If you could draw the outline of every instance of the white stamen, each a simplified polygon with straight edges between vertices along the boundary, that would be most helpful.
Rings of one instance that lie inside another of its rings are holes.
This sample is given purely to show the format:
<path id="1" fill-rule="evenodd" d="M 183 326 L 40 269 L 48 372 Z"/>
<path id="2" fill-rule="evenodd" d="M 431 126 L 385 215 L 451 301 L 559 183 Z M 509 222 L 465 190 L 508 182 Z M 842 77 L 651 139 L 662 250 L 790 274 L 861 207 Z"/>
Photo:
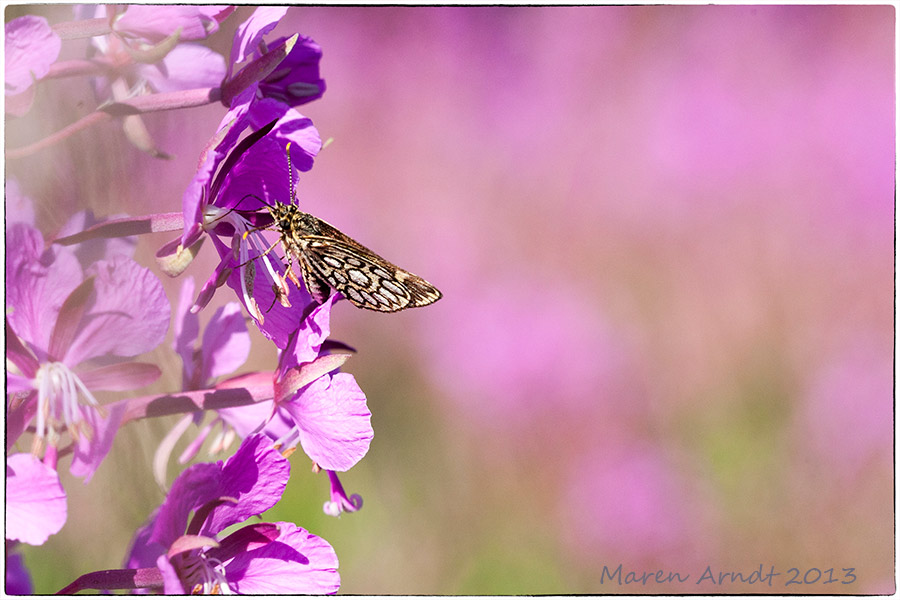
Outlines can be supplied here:
<path id="1" fill-rule="evenodd" d="M 36 418 L 36 438 L 49 438 L 54 444 L 61 430 L 66 429 L 76 440 L 81 434 L 90 435 L 90 429 L 84 419 L 82 412 L 82 402 L 101 412 L 102 408 L 93 395 L 76 374 L 62 362 L 43 363 L 36 373 L 38 396 L 38 404 Z"/>

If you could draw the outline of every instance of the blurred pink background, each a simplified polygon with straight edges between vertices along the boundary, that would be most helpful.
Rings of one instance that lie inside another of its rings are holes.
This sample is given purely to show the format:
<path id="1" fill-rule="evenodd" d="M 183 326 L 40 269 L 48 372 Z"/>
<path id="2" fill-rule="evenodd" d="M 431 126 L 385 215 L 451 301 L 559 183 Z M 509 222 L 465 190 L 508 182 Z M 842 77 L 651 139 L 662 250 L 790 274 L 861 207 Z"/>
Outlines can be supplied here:
<path id="1" fill-rule="evenodd" d="M 328 486 L 297 453 L 288 495 L 268 516 L 296 522 L 332 542 L 341 560 L 342 593 L 443 594 L 710 593 L 720 592 L 885 593 L 894 592 L 893 427 L 895 100 L 893 6 L 813 7 L 656 6 L 652 7 L 292 8 L 274 35 L 308 34 L 323 47 L 324 98 L 300 108 L 332 142 L 298 184 L 301 206 L 442 289 L 445 299 L 427 308 L 384 316 L 340 305 L 333 312 L 333 336 L 360 350 L 346 365 L 367 394 L 376 436 L 368 456 L 343 478 L 346 489 L 365 498 L 363 511 L 336 519 L 321 514 Z M 74 211 L 89 205 L 98 215 L 177 210 L 201 150 L 225 112 L 221 105 L 146 118 L 159 145 L 177 160 L 156 161 L 129 146 L 115 124 L 98 127 L 33 158 L 7 163 L 7 172 L 37 204 L 38 223 L 52 232 Z M 25 552 L 38 592 L 54 592 L 82 572 L 119 566 L 132 531 L 163 498 L 149 476 L 149 462 L 166 423 L 137 423 L 120 432 L 115 451 L 88 487 L 68 478 L 70 521 L 47 545 Z M 58 129 L 94 107 L 87 85 L 50 81 L 29 116 L 7 123 L 7 147 L 17 147 Z M 618 585 L 602 572 L 620 565 L 625 571 L 690 574 L 688 582 Z M 697 582 L 704 570 L 753 572 L 779 571 L 771 585 Z M 832 569 L 837 583 L 787 584 L 791 570 Z M 254 331 L 258 349 L 245 370 L 272 368 L 275 351 Z M 234 27 L 252 11 L 244 6 L 209 43 L 226 54 Z M 160 387 L 177 387 L 180 363 L 167 346 L 153 355 L 172 375 Z M 41 12 L 53 23 L 71 19 L 70 7 L 17 8 L 5 16 Z M 141 239 L 137 259 L 152 268 L 154 252 L 170 235 Z M 214 254 L 208 248 L 186 274 L 205 280 Z M 64 43 L 63 54 L 83 55 L 83 45 Z M 165 280 L 171 299 L 181 282 Z"/>

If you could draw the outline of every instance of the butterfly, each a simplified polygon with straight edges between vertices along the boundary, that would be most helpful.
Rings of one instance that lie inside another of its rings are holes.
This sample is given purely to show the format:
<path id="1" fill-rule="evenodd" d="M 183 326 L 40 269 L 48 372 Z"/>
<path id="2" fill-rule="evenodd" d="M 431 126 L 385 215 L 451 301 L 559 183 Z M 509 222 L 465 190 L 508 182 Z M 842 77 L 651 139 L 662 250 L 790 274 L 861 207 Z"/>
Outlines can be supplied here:
<path id="1" fill-rule="evenodd" d="M 292 193 L 292 204 L 275 204 L 267 208 L 274 221 L 273 225 L 280 235 L 280 243 L 287 259 L 287 276 L 299 287 L 299 282 L 291 267 L 294 259 L 298 264 L 307 290 L 315 302 L 322 303 L 330 297 L 332 290 L 336 290 L 357 307 L 382 312 L 394 312 L 408 308 L 426 306 L 440 299 L 443 295 L 437 288 L 422 278 L 391 263 L 321 219 L 300 210 L 294 202 Z"/>

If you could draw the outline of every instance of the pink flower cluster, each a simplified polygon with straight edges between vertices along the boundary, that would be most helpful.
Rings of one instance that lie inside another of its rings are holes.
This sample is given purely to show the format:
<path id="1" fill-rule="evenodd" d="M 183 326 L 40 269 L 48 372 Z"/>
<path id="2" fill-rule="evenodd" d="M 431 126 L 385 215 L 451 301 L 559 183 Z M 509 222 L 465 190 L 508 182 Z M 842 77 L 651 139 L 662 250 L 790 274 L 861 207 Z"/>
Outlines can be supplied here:
<path id="1" fill-rule="evenodd" d="M 31 201 L 12 179 L 7 182 L 7 529 L 7 593 L 31 592 L 27 568 L 15 551 L 16 544 L 42 545 L 72 517 L 58 472 L 67 456 L 71 473 L 87 482 L 111 450 L 117 431 L 130 422 L 168 415 L 183 415 L 157 449 L 153 475 L 169 495 L 134 537 L 124 568 L 86 573 L 61 591 L 140 589 L 172 593 L 336 593 L 340 584 L 337 555 L 327 541 L 290 522 L 253 522 L 225 531 L 278 503 L 291 474 L 287 457 L 299 446 L 328 477 L 331 494 L 323 509 L 331 516 L 360 509 L 362 498 L 346 495 L 336 472 L 348 471 L 366 455 L 373 436 L 366 397 L 351 374 L 340 372 L 350 346 L 330 340 L 330 311 L 339 294 L 318 306 L 302 288 L 292 287 L 275 303 L 273 281 L 285 282 L 281 261 L 269 255 L 260 224 L 262 204 L 289 200 L 288 182 L 310 168 L 322 144 L 314 125 L 295 107 L 321 97 L 326 87 L 319 73 L 320 48 L 308 37 L 269 38 L 288 8 L 258 7 L 236 30 L 228 60 L 198 42 L 215 33 L 234 8 L 205 6 L 121 6 L 76 9 L 76 21 L 52 24 L 40 16 L 22 16 L 6 23 L 6 112 L 19 117 L 31 110 L 43 79 L 86 76 L 97 99 L 97 110 L 68 128 L 19 151 L 19 156 L 31 155 L 103 120 L 121 119 L 127 140 L 154 157 L 163 156 L 140 119 L 148 113 L 220 102 L 228 109 L 199 161 L 198 171 L 185 190 L 181 211 L 96 220 L 90 212 L 77 213 L 55 236 L 42 233 Z M 136 234 L 179 230 L 181 235 L 158 250 L 157 266 L 170 277 L 180 275 L 208 236 L 221 259 L 195 298 L 194 280 L 186 277 L 174 312 L 156 274 L 134 257 Z M 174 316 L 173 348 L 183 361 L 180 390 L 102 402 L 98 394 L 129 392 L 153 383 L 163 374 L 158 365 L 136 359 L 163 344 Z M 174 445 L 195 424 L 197 432 L 177 461 L 185 465 L 210 440 L 214 450 L 225 451 L 236 437 L 243 440 L 237 453 L 224 462 L 192 464 L 168 485 L 166 470 Z M 280 352 L 273 370 L 235 375 L 248 358 L 250 343 L 241 304 Z M 241 302 L 229 302 L 213 313 L 202 334 L 197 314 L 224 283 L 235 289 Z M 58 60 L 67 41 L 89 39 L 87 56 L 74 60 Z M 293 151 L 290 164 L 284 154 L 289 143 Z"/>

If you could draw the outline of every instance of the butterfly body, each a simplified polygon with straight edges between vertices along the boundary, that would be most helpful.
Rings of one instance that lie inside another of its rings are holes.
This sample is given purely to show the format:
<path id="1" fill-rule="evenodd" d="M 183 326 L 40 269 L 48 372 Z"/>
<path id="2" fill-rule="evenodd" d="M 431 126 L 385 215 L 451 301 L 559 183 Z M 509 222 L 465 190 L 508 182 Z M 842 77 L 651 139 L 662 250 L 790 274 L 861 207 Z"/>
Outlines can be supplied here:
<path id="1" fill-rule="evenodd" d="M 383 312 L 395 312 L 403 309 L 429 305 L 442 297 L 441 292 L 422 278 L 389 262 L 326 222 L 308 213 L 302 212 L 295 204 L 276 204 L 267 208 L 280 235 L 280 242 L 288 261 L 287 276 L 300 285 L 291 268 L 293 258 L 299 264 L 307 291 L 318 304 L 330 298 L 332 288 L 358 307 Z"/>

